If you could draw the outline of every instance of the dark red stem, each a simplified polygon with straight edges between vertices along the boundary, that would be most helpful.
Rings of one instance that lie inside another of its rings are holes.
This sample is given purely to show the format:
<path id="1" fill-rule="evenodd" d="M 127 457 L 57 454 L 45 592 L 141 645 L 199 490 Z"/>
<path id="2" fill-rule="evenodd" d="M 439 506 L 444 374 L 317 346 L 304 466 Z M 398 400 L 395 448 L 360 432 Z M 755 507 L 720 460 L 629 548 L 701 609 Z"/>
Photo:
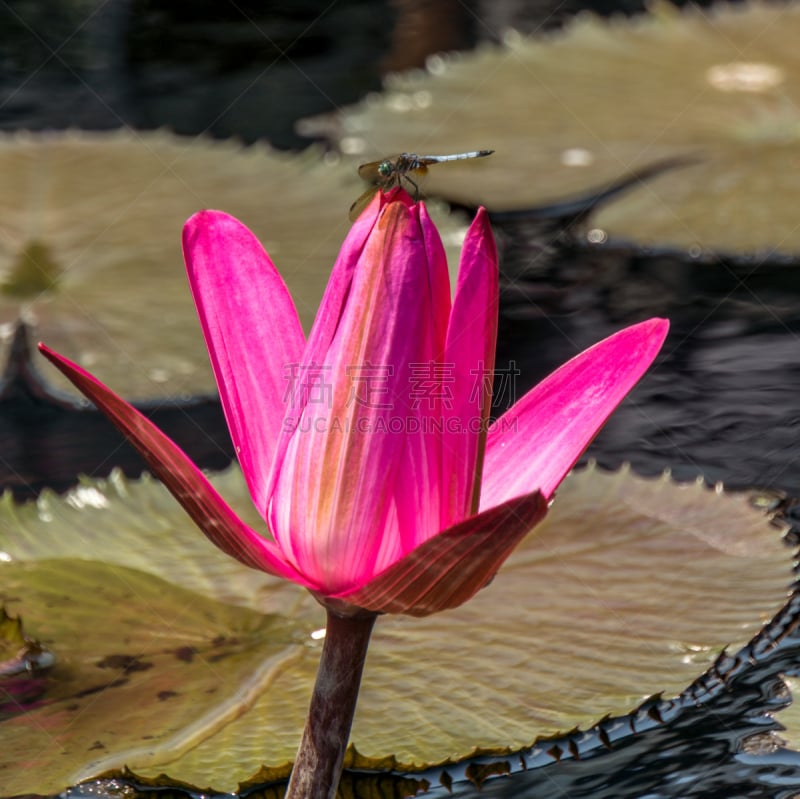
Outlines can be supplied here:
<path id="1" fill-rule="evenodd" d="M 376 616 L 371 614 L 354 617 L 339 616 L 328 609 L 325 640 L 305 728 L 284 799 L 333 799 L 336 793 L 355 709 L 370 636 Z"/>

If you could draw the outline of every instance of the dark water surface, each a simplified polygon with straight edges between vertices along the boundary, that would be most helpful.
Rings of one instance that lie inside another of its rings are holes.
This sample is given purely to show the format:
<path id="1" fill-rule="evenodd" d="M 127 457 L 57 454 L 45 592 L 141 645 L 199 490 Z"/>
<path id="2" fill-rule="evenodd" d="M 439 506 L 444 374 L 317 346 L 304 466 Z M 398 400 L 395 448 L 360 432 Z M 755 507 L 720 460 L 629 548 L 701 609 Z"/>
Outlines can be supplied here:
<path id="1" fill-rule="evenodd" d="M 498 364 L 513 361 L 521 368 L 520 393 L 572 355 L 620 327 L 655 314 L 669 318 L 672 330 L 657 362 L 601 432 L 588 453 L 610 468 L 629 460 L 640 473 L 657 474 L 668 466 L 679 480 L 702 475 L 711 483 L 718 481 L 735 488 L 765 487 L 800 496 L 800 264 L 782 259 L 740 260 L 718 257 L 700 260 L 679 253 L 645 254 L 628 247 L 577 245 L 554 248 L 543 256 L 528 248 L 525 254 L 536 272 L 520 278 L 517 263 L 524 255 L 510 247 L 506 255 L 507 280 L 499 340 Z"/>
<path id="2" fill-rule="evenodd" d="M 700 476 L 738 488 L 763 487 L 786 495 L 785 512 L 800 519 L 792 498 L 800 495 L 800 263 L 791 260 L 643 252 L 623 244 L 588 245 L 566 217 L 542 213 L 524 219 L 493 216 L 505 272 L 497 365 L 518 367 L 517 395 L 572 355 L 621 327 L 652 315 L 668 316 L 673 326 L 660 359 L 592 445 L 589 454 L 611 468 L 629 460 L 638 472 L 654 475 L 669 467 L 680 480 Z M 561 21 L 577 4 L 535 3 L 312 3 L 197 3 L 176 5 L 139 0 L 80 3 L 16 1 L 0 5 L 0 129 L 171 125 L 180 133 L 265 138 L 282 147 L 300 146 L 293 125 L 298 117 L 336 108 L 376 88 L 387 65 L 410 65 L 425 52 L 499 36 L 501 23 L 515 21 L 534 29 Z M 426 790 L 429 796 L 487 797 L 758 797 L 781 799 L 800 796 L 800 757 L 766 734 L 779 726 L 770 714 L 791 701 L 779 676 L 796 674 L 800 663 L 800 601 L 794 598 L 767 631 L 734 657 L 726 658 L 676 701 L 654 701 L 624 718 L 607 720 L 595 729 L 503 758 L 484 758 L 421 774 L 396 776 L 349 773 L 345 781 L 354 796 L 405 796 Z M 19 360 L 10 365 L 0 391 L 0 483 L 25 498 L 47 485 L 66 489 L 80 472 L 104 475 L 116 464 L 135 474 L 142 468 L 130 449 L 119 449 L 114 461 L 96 461 L 117 435 L 95 412 L 52 401 L 27 368 L 20 337 Z M 200 399 L 169 414 L 170 407 L 155 421 L 189 449 L 194 425 L 199 423 L 217 445 L 192 455 L 205 465 L 218 468 L 232 454 L 216 400 Z M 423 7 L 422 20 L 450 20 L 450 25 L 428 24 L 410 36 L 401 23 L 413 7 Z M 116 795 L 130 783 L 114 782 L 68 792 L 71 797 Z M 280 796 L 280 785 L 251 792 L 255 796 Z"/>

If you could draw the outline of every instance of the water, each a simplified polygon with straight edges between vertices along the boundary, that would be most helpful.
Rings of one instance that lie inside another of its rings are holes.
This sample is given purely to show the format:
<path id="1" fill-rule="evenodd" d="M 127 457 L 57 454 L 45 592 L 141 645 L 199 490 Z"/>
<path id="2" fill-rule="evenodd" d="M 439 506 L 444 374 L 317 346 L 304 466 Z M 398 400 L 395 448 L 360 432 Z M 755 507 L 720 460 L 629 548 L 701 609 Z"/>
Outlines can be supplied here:
<path id="1" fill-rule="evenodd" d="M 681 480 L 698 474 L 733 487 L 765 487 L 790 498 L 800 494 L 800 263 L 780 259 L 697 258 L 675 253 L 644 253 L 623 244 L 588 246 L 572 230 L 582 216 L 545 212 L 528 219 L 494 218 L 503 257 L 504 281 L 498 367 L 514 362 L 520 368 L 518 394 L 564 360 L 618 328 L 651 315 L 669 316 L 673 325 L 661 358 L 595 441 L 588 454 L 611 468 L 629 460 L 639 472 L 654 474 L 669 466 Z M 126 123 L 148 127 L 171 122 L 182 132 L 269 138 L 285 146 L 295 146 L 294 119 L 353 99 L 375 86 L 390 29 L 357 3 L 346 4 L 350 17 L 337 15 L 321 35 L 303 40 L 301 52 L 285 48 L 302 29 L 299 16 L 280 29 L 286 34 L 273 39 L 277 49 L 243 64 L 241 37 L 226 47 L 223 32 L 237 32 L 234 22 L 204 29 L 214 47 L 192 50 L 198 20 L 146 25 L 147 13 L 165 14 L 152 3 L 116 2 L 102 4 L 88 26 L 77 26 L 66 3 L 58 15 L 36 2 L 16 3 L 14 25 L 4 23 L 1 127 L 107 127 Z M 703 797 L 800 797 L 800 755 L 780 745 L 774 713 L 791 700 L 779 675 L 796 675 L 800 662 L 799 599 L 795 597 L 768 629 L 740 653 L 721 662 L 675 701 L 653 700 L 628 717 L 604 721 L 597 728 L 502 757 L 486 757 L 410 775 L 346 773 L 344 783 L 353 795 L 463 797 L 637 797 L 644 799 Z M 41 387 L 25 382 L 19 363 L 8 373 L 0 403 L 0 433 L 5 471 L 0 480 L 23 496 L 48 484 L 64 489 L 83 470 L 94 443 L 105 454 L 110 427 L 92 412 L 42 400 Z M 174 417 L 190 427 L 197 424 L 219 441 L 227 440 L 222 417 L 215 403 L 194 402 L 177 409 Z M 134 779 L 118 778 L 66 791 L 69 799 L 148 793 Z M 235 115 L 221 113 L 252 77 L 255 64 L 287 77 L 271 82 L 273 95 L 247 94 Z M 290 56 L 315 69 L 316 91 L 299 96 Z M 248 790 L 248 797 L 281 796 L 281 784 Z M 175 38 L 158 40 L 153 31 L 171 30 L 186 47 L 174 47 Z M 791 498 L 783 504 L 788 516 L 800 516 Z M 173 787 L 158 794 L 200 796 Z M 127 472 L 136 474 L 142 464 L 124 460 Z M 168 419 L 158 423 L 175 436 Z M 362 18 L 375 27 L 353 25 Z"/>
<path id="2" fill-rule="evenodd" d="M 580 350 L 626 324 L 655 315 L 669 317 L 672 328 L 658 361 L 601 432 L 589 452 L 603 465 L 616 466 L 627 460 L 641 473 L 656 474 L 668 466 L 680 480 L 702 475 L 711 483 L 719 481 L 732 488 L 764 487 L 800 496 L 800 417 L 797 400 L 800 385 L 800 269 L 785 258 L 748 261 L 722 257 L 700 261 L 678 253 L 645 254 L 632 247 L 559 244 L 546 250 L 507 248 L 506 257 L 507 278 L 499 341 L 498 364 L 515 361 L 523 373 L 521 391 Z M 524 262 L 529 273 L 519 278 L 518 262 Z"/>

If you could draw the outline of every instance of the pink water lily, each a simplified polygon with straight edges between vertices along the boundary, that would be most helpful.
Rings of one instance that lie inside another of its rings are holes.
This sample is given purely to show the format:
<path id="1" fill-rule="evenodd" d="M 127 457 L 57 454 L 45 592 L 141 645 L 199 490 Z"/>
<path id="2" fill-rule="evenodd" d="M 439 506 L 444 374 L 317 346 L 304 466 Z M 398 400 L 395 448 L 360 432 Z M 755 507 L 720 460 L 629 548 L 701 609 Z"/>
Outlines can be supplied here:
<path id="1" fill-rule="evenodd" d="M 238 517 L 181 450 L 143 416 L 80 367 L 40 344 L 42 352 L 120 427 L 212 543 L 247 565 L 307 587 L 330 608 L 423 615 L 462 604 L 486 584 L 522 537 L 542 518 L 555 490 L 611 412 L 652 362 L 666 335 L 668 323 L 657 318 L 629 327 L 578 355 L 521 398 L 492 426 L 487 425 L 498 315 L 498 260 L 486 212 L 480 210 L 465 237 L 453 303 L 442 242 L 424 207 L 397 191 L 378 195 L 347 235 L 307 342 L 290 295 L 272 261 L 251 232 L 236 219 L 217 211 L 201 211 L 186 223 L 183 240 L 186 265 L 230 431 L 253 502 L 265 520 L 265 530 L 253 530 Z"/>

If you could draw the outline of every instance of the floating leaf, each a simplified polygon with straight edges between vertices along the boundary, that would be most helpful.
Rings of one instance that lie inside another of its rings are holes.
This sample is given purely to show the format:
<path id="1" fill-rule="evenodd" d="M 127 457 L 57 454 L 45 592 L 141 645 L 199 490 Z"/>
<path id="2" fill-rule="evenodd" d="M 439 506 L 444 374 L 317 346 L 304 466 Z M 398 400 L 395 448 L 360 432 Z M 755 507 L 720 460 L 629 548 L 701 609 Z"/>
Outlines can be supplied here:
<path id="1" fill-rule="evenodd" d="M 151 764 L 174 758 L 239 715 L 299 651 L 296 627 L 287 620 L 216 602 L 149 575 L 109 563 L 64 558 L 3 566 L 2 594 L 24 608 L 32 625 L 57 655 L 57 661 L 37 702 L 4 720 L 0 732 L 1 750 L 0 781 L 8 794 L 32 789 L 54 791 L 82 775 L 125 763 Z"/>
<path id="2" fill-rule="evenodd" d="M 664 174 L 603 209 L 592 222 L 610 234 L 644 243 L 719 250 L 800 252 L 800 235 L 795 212 L 800 200 L 795 168 L 800 154 L 800 8 L 795 4 L 715 4 L 712 10 L 691 6 L 682 11 L 661 1 L 651 6 L 651 13 L 628 19 L 602 20 L 589 14 L 577 17 L 564 32 L 531 38 L 511 32 L 502 46 L 431 58 L 428 70 L 392 76 L 383 92 L 330 119 L 305 121 L 303 130 L 337 137 L 343 152 L 371 151 L 372 141 L 388 151 L 447 152 L 486 146 L 497 150 L 490 160 L 457 168 L 432 171 L 428 183 L 432 191 L 495 210 L 527 208 L 586 192 L 661 159 L 681 155 L 700 156 L 696 165 Z"/>
<path id="3" fill-rule="evenodd" d="M 423 765 L 469 754 L 476 747 L 526 747 L 535 737 L 588 725 L 608 713 L 624 714 L 658 691 L 674 696 L 706 669 L 723 647 L 742 645 L 783 605 L 792 579 L 792 555 L 777 528 L 742 495 L 728 495 L 702 487 L 590 470 L 573 474 L 563 486 L 547 519 L 523 542 L 489 587 L 461 608 L 422 620 L 384 616 L 376 624 L 351 740 L 365 756 L 396 755 L 400 763 Z M 1 768 L 15 776 L 17 790 L 57 790 L 71 780 L 125 764 L 148 775 L 166 771 L 173 778 L 229 791 L 264 764 L 276 766 L 292 758 L 301 732 L 321 643 L 311 635 L 325 617 L 308 593 L 246 569 L 221 554 L 201 536 L 158 484 L 115 479 L 83 485 L 63 499 L 45 494 L 37 504 L 16 505 L 6 498 L 0 511 L 0 583 L 37 637 L 93 673 L 108 655 L 141 655 L 153 668 L 130 674 L 124 689 L 152 710 L 163 711 L 157 690 L 174 691 L 175 649 L 184 646 L 211 647 L 215 634 L 241 641 L 242 653 L 196 679 L 226 679 L 226 702 L 198 713 L 203 691 L 184 689 L 168 699 L 177 716 L 168 725 L 156 713 L 148 718 L 155 738 L 144 752 L 135 734 L 123 741 L 124 724 L 110 724 L 104 713 L 83 715 L 85 721 L 103 719 L 103 752 L 75 751 L 61 717 L 51 719 L 49 729 L 27 728 L 38 739 L 17 743 L 20 730 L 0 726 L 0 757 L 7 757 L 7 740 L 50 758 L 20 776 L 16 760 L 3 760 Z M 220 490 L 256 524 L 239 472 L 232 470 L 215 479 Z M 278 661 L 246 702 L 231 697 L 238 679 L 249 687 L 259 650 Z M 92 632 L 91 656 L 77 658 L 72 637 L 56 629 L 59 624 Z M 123 600 L 107 593 L 114 587 L 137 601 L 123 625 L 115 616 Z M 169 642 L 156 646 L 146 636 L 166 619 Z M 92 595 L 70 586 L 83 573 L 92 574 Z M 270 617 L 262 623 L 253 611 L 284 614 L 282 622 Z M 172 604 L 189 617 L 185 624 L 173 620 Z M 180 727 L 179 713 L 193 710 L 193 722 Z M 218 723 L 235 704 L 241 715 Z M 210 614 L 211 621 L 194 627 L 190 620 Z"/>
<path id="4" fill-rule="evenodd" d="M 167 133 L 119 132 L 109 133 L 20 134 L 0 136 L 0 171 L 3 175 L 3 191 L 0 197 L 0 320 L 8 328 L 21 314 L 36 325 L 37 337 L 86 366 L 120 393 L 132 398 L 206 393 L 215 390 L 207 355 L 186 280 L 180 244 L 181 228 L 187 218 L 201 208 L 220 208 L 241 218 L 259 236 L 288 284 L 306 330 L 310 327 L 339 248 L 349 228 L 348 209 L 363 187 L 352 166 L 326 161 L 316 148 L 297 155 L 276 152 L 261 144 L 245 148 L 236 143 L 182 138 Z M 445 227 L 451 266 L 457 265 L 458 231 L 466 227 L 455 219 Z M 42 361 L 49 377 L 62 386 L 68 385 Z M 0 363 L 6 363 L 8 339 L 0 347 Z M 433 209 L 438 223 L 442 222 L 443 210 Z"/>

